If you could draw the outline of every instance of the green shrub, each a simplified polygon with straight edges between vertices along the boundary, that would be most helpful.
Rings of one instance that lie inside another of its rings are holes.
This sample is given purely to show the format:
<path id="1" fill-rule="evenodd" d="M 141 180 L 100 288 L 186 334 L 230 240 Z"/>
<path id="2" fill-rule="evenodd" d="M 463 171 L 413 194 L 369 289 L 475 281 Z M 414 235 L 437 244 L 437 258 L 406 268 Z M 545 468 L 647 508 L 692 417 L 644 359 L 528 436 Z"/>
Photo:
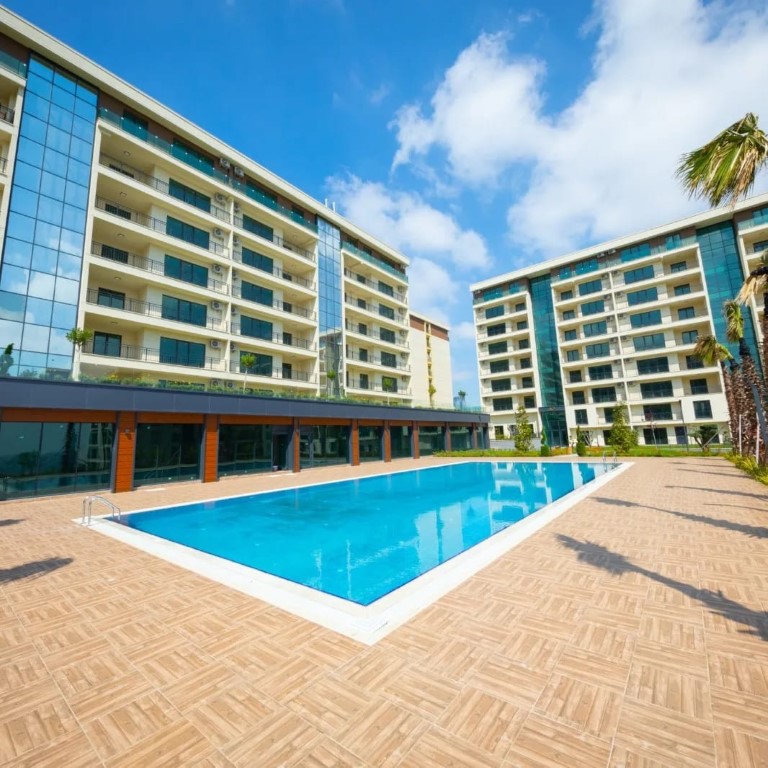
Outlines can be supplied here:
<path id="1" fill-rule="evenodd" d="M 551 456 L 551 450 L 549 445 L 547 441 L 546 431 L 542 429 L 540 453 L 540 456 L 545 457 Z"/>

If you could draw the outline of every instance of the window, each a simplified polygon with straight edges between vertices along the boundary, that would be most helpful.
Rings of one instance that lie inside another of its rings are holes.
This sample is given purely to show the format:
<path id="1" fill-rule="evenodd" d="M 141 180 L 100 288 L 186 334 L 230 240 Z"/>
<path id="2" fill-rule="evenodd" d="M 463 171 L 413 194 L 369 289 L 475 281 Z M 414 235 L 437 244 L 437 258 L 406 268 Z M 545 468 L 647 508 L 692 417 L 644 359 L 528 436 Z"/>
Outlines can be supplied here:
<path id="1" fill-rule="evenodd" d="M 516 326 L 518 331 L 519 330 L 524 330 L 528 328 L 528 321 L 519 321 Z"/>
<path id="2" fill-rule="evenodd" d="M 241 335 L 268 340 L 271 340 L 273 335 L 273 326 L 271 322 L 243 315 L 240 322 Z"/>
<path id="3" fill-rule="evenodd" d="M 517 312 L 524 311 L 525 309 L 525 302 L 520 302 L 515 305 L 514 311 Z"/>
<path id="4" fill-rule="evenodd" d="M 624 272 L 624 280 L 625 284 L 632 284 L 644 280 L 654 278 L 654 269 L 652 265 L 646 265 L 646 266 L 630 270 Z"/>
<path id="5" fill-rule="evenodd" d="M 522 369 L 527 369 L 531 368 L 531 359 L 529 358 L 521 358 L 520 360 L 519 367 Z"/>
<path id="6" fill-rule="evenodd" d="M 622 249 L 620 258 L 622 262 L 627 262 L 645 257 L 651 255 L 651 250 L 649 242 Z"/>
<path id="7" fill-rule="evenodd" d="M 663 348 L 665 345 L 665 338 L 663 333 L 655 333 L 634 338 L 633 342 L 635 351 L 642 351 Z"/>
<path id="8" fill-rule="evenodd" d="M 513 409 L 513 401 L 512 397 L 505 397 L 503 398 L 497 398 L 493 399 L 492 403 L 494 411 L 505 411 Z"/>
<path id="9" fill-rule="evenodd" d="M 398 382 L 396 378 L 391 376 L 382 376 L 381 381 L 382 391 L 387 392 L 391 392 L 393 393 L 398 391 Z"/>
<path id="10" fill-rule="evenodd" d="M 121 263 L 128 263 L 129 252 L 125 250 L 119 249 L 113 246 L 102 244 L 101 249 L 101 256 Z"/>
<path id="11" fill-rule="evenodd" d="M 492 336 L 501 335 L 506 332 L 506 323 L 493 324 L 495 325 L 488 326 L 487 331 L 487 336 L 492 337 Z"/>
<path id="12" fill-rule="evenodd" d="M 165 295 L 162 295 L 162 302 L 161 313 L 163 318 L 205 327 L 207 322 L 207 309 L 205 305 Z"/>
<path id="13" fill-rule="evenodd" d="M 765 240 L 754 243 L 753 250 L 754 254 L 755 253 L 761 252 L 768 249 L 768 240 Z"/>
<path id="14" fill-rule="evenodd" d="M 241 297 L 246 300 L 261 304 L 267 306 L 273 306 L 273 291 L 262 286 L 245 281 L 241 282 Z"/>
<path id="15" fill-rule="evenodd" d="M 595 322 L 587 323 L 583 324 L 583 332 L 585 337 L 590 337 L 607 333 L 607 322 L 603 320 Z"/>
<path id="16" fill-rule="evenodd" d="M 380 354 L 381 364 L 386 367 L 397 368 L 397 359 L 395 354 L 382 351 Z"/>
<path id="17" fill-rule="evenodd" d="M 577 425 L 585 425 L 588 423 L 587 414 L 587 409 L 579 409 L 574 411 L 575 420 Z"/>
<path id="18" fill-rule="evenodd" d="M 614 407 L 603 408 L 604 418 L 607 423 L 613 423 L 614 419 Z"/>
<path id="19" fill-rule="evenodd" d="M 566 355 L 566 359 L 568 362 L 572 362 L 580 360 L 581 356 L 579 350 L 568 350 Z"/>
<path id="20" fill-rule="evenodd" d="M 269 355 L 244 352 L 240 352 L 240 372 L 255 375 L 267 376 L 271 377 L 273 373 L 273 358 Z M 251 366 L 246 367 L 243 362 L 243 358 L 250 355 L 255 359 Z"/>
<path id="21" fill-rule="evenodd" d="M 113 204 L 107 203 L 105 205 L 105 211 L 113 215 L 129 220 L 131 219 L 131 212 L 128 210 Z"/>
<path id="22" fill-rule="evenodd" d="M 533 378 L 528 376 L 524 376 L 521 380 L 521 388 L 532 388 L 533 386 Z"/>
<path id="23" fill-rule="evenodd" d="M 274 241 L 274 230 L 267 225 L 247 215 L 242 215 L 242 228 L 247 231 L 269 241 Z"/>
<path id="24" fill-rule="evenodd" d="M 664 445 L 668 444 L 668 436 L 666 428 L 646 428 L 643 431 L 645 445 Z"/>
<path id="25" fill-rule="evenodd" d="M 189 224 L 168 216 L 166 222 L 166 234 L 172 237 L 175 237 L 205 249 L 209 249 L 210 241 L 210 236 L 208 232 Z"/>
<path id="26" fill-rule="evenodd" d="M 584 391 L 576 391 L 572 393 L 572 403 L 575 405 L 582 405 L 586 403 L 586 400 Z"/>
<path id="27" fill-rule="evenodd" d="M 617 401 L 615 387 L 611 386 L 609 387 L 596 387 L 591 390 L 593 402 L 598 403 L 613 402 Z"/>
<path id="28" fill-rule="evenodd" d="M 491 361 L 490 366 L 490 373 L 494 373 L 505 372 L 509 370 L 509 360 L 499 360 L 497 361 Z"/>
<path id="29" fill-rule="evenodd" d="M 573 292 L 572 290 L 568 290 L 560 293 L 560 301 L 564 301 L 571 300 L 573 297 Z"/>
<path id="30" fill-rule="evenodd" d="M 696 355 L 687 355 L 685 359 L 686 359 L 686 366 L 688 370 L 693 370 L 703 368 L 704 364 L 702 360 Z"/>
<path id="31" fill-rule="evenodd" d="M 504 379 L 493 380 L 491 383 L 491 388 L 493 392 L 503 391 L 507 391 L 511 390 L 511 379 L 508 378 Z"/>
<path id="32" fill-rule="evenodd" d="M 676 444 L 681 445 L 687 445 L 689 441 L 688 442 L 687 428 L 684 426 L 675 426 L 675 432 Z"/>
<path id="33" fill-rule="evenodd" d="M 201 368 L 205 366 L 205 353 L 206 349 L 205 344 L 183 341 L 164 337 L 160 337 L 160 363 L 189 366 Z"/>
<path id="34" fill-rule="evenodd" d="M 632 328 L 637 328 L 660 324 L 661 322 L 661 310 L 653 310 L 650 311 L 634 314 L 630 316 L 630 324 Z"/>
<path id="35" fill-rule="evenodd" d="M 531 395 L 526 395 L 523 399 L 523 404 L 525 409 L 532 408 L 536 408 L 536 403 L 535 396 Z"/>
<path id="36" fill-rule="evenodd" d="M 569 383 L 578 383 L 582 381 L 582 371 L 569 371 Z"/>
<path id="37" fill-rule="evenodd" d="M 243 246 L 241 255 L 243 263 L 252 267 L 271 274 L 273 273 L 273 259 L 267 256 L 261 254 Z"/>
<path id="38" fill-rule="evenodd" d="M 600 380 L 613 378 L 612 377 L 613 372 L 611 364 L 589 367 L 588 372 L 590 380 Z"/>
<path id="39" fill-rule="evenodd" d="M 695 395 L 708 394 L 708 383 L 706 379 L 690 379 L 690 388 L 691 394 Z"/>
<path id="40" fill-rule="evenodd" d="M 672 408 L 671 404 L 655 404 L 644 406 L 644 416 L 646 421 L 670 420 L 673 418 L 672 413 Z"/>
<path id="41" fill-rule="evenodd" d="M 668 397 L 673 397 L 673 387 L 671 381 L 659 381 L 657 382 L 644 383 L 640 385 L 642 398 L 646 399 Z"/>
<path id="42" fill-rule="evenodd" d="M 683 284 L 681 285 L 675 286 L 674 291 L 674 296 L 679 296 L 686 295 L 691 293 L 691 288 L 690 284 Z"/>
<path id="43" fill-rule="evenodd" d="M 656 288 L 649 288 L 641 290 L 627 293 L 628 306 L 634 306 L 639 304 L 658 300 L 658 292 Z"/>
<path id="44" fill-rule="evenodd" d="M 571 320 L 575 318 L 575 310 L 568 310 L 562 313 L 562 319 L 565 321 Z"/>
<path id="45" fill-rule="evenodd" d="M 358 351 L 357 355 L 359 360 L 365 362 L 369 361 L 368 360 L 368 350 L 361 347 Z"/>
<path id="46" fill-rule="evenodd" d="M 577 340 L 577 331 L 574 329 L 564 331 L 564 340 L 568 341 Z"/>
<path id="47" fill-rule="evenodd" d="M 394 297 L 394 288 L 388 284 L 380 280 L 378 280 L 377 286 L 379 291 L 389 296 Z M 501 308 L 503 311 L 503 306 Z"/>
<path id="48" fill-rule="evenodd" d="M 697 341 L 699 334 L 698 330 L 688 330 L 690 331 L 685 331 L 681 334 L 682 344 L 693 344 Z"/>
<path id="49" fill-rule="evenodd" d="M 93 338 L 92 353 L 98 355 L 103 355 L 117 357 L 121 356 L 121 343 L 122 339 L 121 335 L 112 334 L 100 332 L 95 332 Z"/>
<path id="50" fill-rule="evenodd" d="M 528 339 L 521 339 L 518 344 L 518 349 L 521 350 L 525 350 L 530 348 L 530 340 Z"/>
<path id="51" fill-rule="evenodd" d="M 358 381 L 358 388 L 363 389 L 369 389 L 369 378 L 367 373 L 360 373 Z"/>
<path id="52" fill-rule="evenodd" d="M 578 288 L 579 296 L 583 296 L 602 291 L 603 288 L 602 279 L 596 279 L 579 285 Z"/>
<path id="53" fill-rule="evenodd" d="M 396 343 L 396 336 L 395 332 L 389 329 L 381 328 L 379 332 L 380 339 L 387 342 L 392 343 Z"/>
<path id="54" fill-rule="evenodd" d="M 681 261 L 671 264 L 670 269 L 670 273 L 675 273 L 685 271 L 687 268 L 687 261 Z"/>
<path id="55" fill-rule="evenodd" d="M 165 255 L 164 262 L 164 275 L 173 278 L 205 287 L 208 285 L 208 269 L 184 260 L 169 255 Z"/>
<path id="56" fill-rule="evenodd" d="M 652 358 L 637 361 L 638 375 L 644 375 L 670 371 L 667 357 L 660 357 L 658 358 Z"/>
<path id="57" fill-rule="evenodd" d="M 701 401 L 693 401 L 695 419 L 712 419 L 712 410 L 710 401 L 706 400 Z"/>
<path id="58" fill-rule="evenodd" d="M 608 342 L 604 342 L 602 343 L 586 345 L 586 355 L 588 359 L 607 356 L 611 355 L 610 346 Z"/>
<path id="59" fill-rule="evenodd" d="M 490 319 L 498 317 L 504 314 L 504 305 L 499 305 L 494 307 L 486 309 L 485 312 L 485 318 Z"/>
<path id="60" fill-rule="evenodd" d="M 361 335 L 368 335 L 368 331 L 367 324 L 362 323 L 358 323 L 356 332 Z"/>
<path id="61" fill-rule="evenodd" d="M 173 179 L 169 179 L 169 194 L 173 197 L 209 213 L 212 205 L 209 197 Z"/>
<path id="62" fill-rule="evenodd" d="M 691 319 L 695 317 L 695 307 L 685 307 L 678 310 L 678 320 L 682 320 Z"/>
<path id="63" fill-rule="evenodd" d="M 379 315 L 387 318 L 391 320 L 395 320 L 395 313 L 394 309 L 385 305 L 379 304 L 378 311 Z"/>
<path id="64" fill-rule="evenodd" d="M 124 309 L 125 303 L 125 294 L 123 293 L 99 287 L 97 297 L 97 304 L 113 308 Z"/>
<path id="65" fill-rule="evenodd" d="M 600 313 L 605 311 L 605 303 L 603 299 L 585 303 L 581 305 L 581 314 L 584 316 Z"/>
<path id="66" fill-rule="evenodd" d="M 488 343 L 488 354 L 492 355 L 504 353 L 508 351 L 507 341 L 501 341 L 503 342 Z"/>

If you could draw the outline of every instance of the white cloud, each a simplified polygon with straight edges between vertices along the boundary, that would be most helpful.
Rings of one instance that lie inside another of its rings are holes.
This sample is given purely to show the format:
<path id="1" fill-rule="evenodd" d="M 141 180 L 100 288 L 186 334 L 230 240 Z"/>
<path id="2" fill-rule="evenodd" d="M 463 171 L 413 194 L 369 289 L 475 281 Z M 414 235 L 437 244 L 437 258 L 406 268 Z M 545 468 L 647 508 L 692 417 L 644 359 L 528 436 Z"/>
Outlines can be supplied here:
<path id="1" fill-rule="evenodd" d="M 452 341 L 468 341 L 474 343 L 476 339 L 474 323 L 463 321 L 451 327 L 450 337 Z"/>
<path id="2" fill-rule="evenodd" d="M 384 82 L 372 91 L 369 96 L 369 101 L 375 105 L 379 105 L 388 96 L 391 91 L 391 87 Z"/>

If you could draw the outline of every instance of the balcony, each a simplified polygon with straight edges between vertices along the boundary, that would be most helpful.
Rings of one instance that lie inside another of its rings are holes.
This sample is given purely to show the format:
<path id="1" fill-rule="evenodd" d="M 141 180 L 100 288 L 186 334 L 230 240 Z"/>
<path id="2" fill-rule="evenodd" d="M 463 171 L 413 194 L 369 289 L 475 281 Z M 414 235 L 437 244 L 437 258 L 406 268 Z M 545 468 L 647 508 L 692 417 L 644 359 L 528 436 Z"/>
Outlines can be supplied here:
<path id="1" fill-rule="evenodd" d="M 383 343 L 395 345 L 404 348 L 408 348 L 408 342 L 397 337 L 391 338 L 385 338 L 381 336 L 380 332 L 373 329 L 366 328 L 366 330 L 361 330 L 359 324 L 346 321 L 345 326 L 346 330 L 352 333 L 368 338 L 375 339 Z"/>
<path id="2" fill-rule="evenodd" d="M 400 325 L 404 324 L 406 320 L 406 313 L 401 310 L 395 313 L 392 309 L 392 317 L 381 311 L 380 307 L 369 303 L 361 299 L 351 297 L 345 294 L 345 303 L 354 309 L 360 310 L 373 315 L 380 319 Z"/>
<path id="3" fill-rule="evenodd" d="M 7 158 L 1 157 L 0 158 L 0 175 L 6 176 L 7 174 Z"/>
<path id="4" fill-rule="evenodd" d="M 213 358 L 203 358 L 195 360 L 186 360 L 182 361 L 162 354 L 160 350 L 130 345 L 122 345 L 117 349 L 113 349 L 95 352 L 93 346 L 93 340 L 83 346 L 83 354 L 93 355 L 95 357 L 113 358 L 154 365 L 170 365 L 188 368 L 194 368 L 217 371 L 225 371 L 225 360 Z"/>
<path id="5" fill-rule="evenodd" d="M 404 271 L 401 271 L 392 265 L 373 255 L 368 253 L 346 241 L 342 241 L 341 245 L 341 249 L 370 264 L 389 273 L 404 282 L 408 283 L 408 278 Z"/>
<path id="6" fill-rule="evenodd" d="M 207 317 L 205 325 L 195 323 L 164 315 L 162 306 L 131 298 L 117 299 L 108 299 L 104 297 L 100 297 L 97 289 L 88 289 L 86 297 L 87 304 L 99 306 L 105 309 L 120 311 L 166 321 L 176 322 L 196 328 L 201 332 L 206 329 L 222 332 L 226 332 L 226 324 L 217 318 Z"/>
<path id="7" fill-rule="evenodd" d="M 209 278 L 206 287 L 166 275 L 163 263 L 153 260 L 94 241 L 91 246 L 91 254 L 110 261 L 154 274 L 162 277 L 166 280 L 172 280 L 184 286 L 198 288 L 205 288 L 221 294 L 229 294 L 229 288 L 225 283 Z"/>
<path id="8" fill-rule="evenodd" d="M 147 143 L 176 160 L 183 162 L 194 169 L 237 191 L 258 203 L 297 224 L 313 232 L 317 232 L 317 224 L 306 219 L 300 214 L 280 204 L 268 195 L 223 171 L 214 167 L 212 162 L 188 152 L 182 147 L 150 133 L 134 122 L 118 115 L 107 108 L 101 107 L 99 111 L 99 117 L 128 134 Z"/>
<path id="9" fill-rule="evenodd" d="M 131 223 L 153 231 L 183 243 L 189 246 L 202 249 L 228 259 L 228 253 L 227 249 L 209 239 L 207 245 L 188 241 L 182 238 L 178 238 L 167 232 L 167 220 L 157 219 L 146 214 L 125 208 L 122 204 L 110 201 L 103 198 L 97 197 L 95 201 L 96 208 L 114 217 L 117 223 Z"/>
<path id="10" fill-rule="evenodd" d="M 383 385 L 350 377 L 347 382 L 346 388 L 359 390 L 367 392 L 372 392 L 381 393 L 390 396 L 396 396 L 411 397 L 411 390 L 399 388 L 391 389 L 390 388 L 384 389 Z"/>
<path id="11" fill-rule="evenodd" d="M 262 234 L 256 233 L 244 227 L 244 219 L 240 216 L 234 216 L 234 223 L 245 235 L 248 238 L 263 242 L 271 243 L 303 258 L 312 262 L 316 261 L 314 253 L 292 243 L 288 242 L 282 237 L 272 232 L 271 239 Z"/>
<path id="12" fill-rule="evenodd" d="M 15 75 L 26 78 L 27 74 L 27 64 L 23 62 L 11 55 L 3 51 L 0 51 L 0 66 Z"/>
<path id="13" fill-rule="evenodd" d="M 473 297 L 473 304 L 479 304 L 497 300 L 509 296 L 519 296 L 525 294 L 525 289 L 517 287 L 513 290 L 509 288 L 505 289 L 489 289 L 478 294 Z"/>
<path id="14" fill-rule="evenodd" d="M 355 284 L 362 285 L 375 292 L 393 299 L 402 303 L 406 303 L 406 297 L 405 293 L 391 289 L 391 292 L 381 288 L 379 284 L 349 269 L 345 268 L 343 274 Z"/>
<path id="15" fill-rule="evenodd" d="M 277 310 L 280 312 L 314 321 L 317 315 L 314 311 L 308 310 L 302 307 L 295 307 L 292 303 L 278 300 L 274 300 L 269 304 L 265 304 L 255 300 L 244 297 L 240 286 L 233 286 L 232 291 L 232 297 L 248 302 L 254 306 Z"/>
<path id="16" fill-rule="evenodd" d="M 365 364 L 384 367 L 394 370 L 405 371 L 410 371 L 410 366 L 404 363 L 395 361 L 394 365 L 383 362 L 381 356 L 361 354 L 361 352 L 347 351 L 346 355 L 346 359 Z"/>
<path id="17" fill-rule="evenodd" d="M 99 160 L 100 165 L 151 188 L 175 201 L 189 208 L 194 213 L 207 213 L 219 220 L 230 223 L 232 216 L 224 209 L 212 204 L 207 208 L 201 208 L 185 201 L 171 194 L 169 183 L 106 155 L 102 155 Z"/>
<path id="18" fill-rule="evenodd" d="M 291 370 L 279 368 L 273 368 L 269 370 L 257 369 L 247 369 L 243 367 L 240 361 L 231 361 L 229 368 L 230 373 L 236 373 L 255 378 L 268 378 L 295 381 L 305 383 L 315 383 L 315 379 L 308 372 Z"/>
<path id="19" fill-rule="evenodd" d="M 299 349 L 310 351 L 315 351 L 315 346 L 311 340 L 295 337 L 290 335 L 275 333 L 269 338 L 254 336 L 242 332 L 242 327 L 238 322 L 231 325 L 231 334 L 241 336 L 244 343 L 248 343 L 251 339 L 255 345 L 262 341 L 268 343 L 277 344 Z"/>
<path id="20" fill-rule="evenodd" d="M 246 267 L 266 274 L 270 274 L 279 279 L 313 291 L 316 289 L 315 283 L 311 281 L 279 268 L 275 267 L 270 271 L 255 266 L 243 261 L 242 251 L 236 249 L 233 254 L 233 260 L 238 263 Z"/>
<path id="21" fill-rule="evenodd" d="M 0 121 L 8 123 L 12 125 L 14 123 L 15 115 L 15 111 L 6 105 L 0 103 Z"/>

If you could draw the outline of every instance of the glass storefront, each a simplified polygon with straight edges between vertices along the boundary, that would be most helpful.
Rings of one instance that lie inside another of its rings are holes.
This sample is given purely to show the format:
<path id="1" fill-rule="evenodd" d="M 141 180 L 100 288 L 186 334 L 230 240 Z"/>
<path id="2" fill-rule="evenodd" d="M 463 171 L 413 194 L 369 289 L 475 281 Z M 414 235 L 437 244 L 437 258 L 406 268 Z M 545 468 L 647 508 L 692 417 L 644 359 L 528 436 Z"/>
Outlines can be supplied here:
<path id="1" fill-rule="evenodd" d="M 320 466 L 349 463 L 349 437 L 350 427 L 330 425 L 313 426 L 306 431 L 302 430 L 300 441 L 300 465 L 302 469 Z"/>
<path id="2" fill-rule="evenodd" d="M 272 450 L 272 427 L 267 425 L 220 425 L 219 431 L 218 472 L 221 477 L 231 475 L 271 471 L 273 467 Z"/>
<path id="3" fill-rule="evenodd" d="M 76 423 L 0 422 L 0 500 L 102 489 L 108 488 L 110 484 L 114 431 L 114 423 Z"/>
<path id="4" fill-rule="evenodd" d="M 138 425 L 136 432 L 136 449 L 134 471 L 134 484 L 137 487 L 151 484 L 200 479 L 201 449 L 203 430 L 203 424 L 153 424 L 143 423 Z"/>
<path id="5" fill-rule="evenodd" d="M 359 426 L 359 457 L 361 462 L 370 461 L 383 460 L 383 427 L 375 426 Z"/>
<path id="6" fill-rule="evenodd" d="M 412 458 L 412 432 L 410 426 L 390 426 L 391 459 L 404 458 Z"/>
<path id="7" fill-rule="evenodd" d="M 419 448 L 421 456 L 427 456 L 432 455 L 436 452 L 445 450 L 444 432 L 442 427 L 426 427 L 422 426 L 419 430 Z"/>
<path id="8" fill-rule="evenodd" d="M 450 427 L 451 447 L 451 451 L 457 451 L 470 450 L 472 447 L 471 430 L 467 427 Z"/>

